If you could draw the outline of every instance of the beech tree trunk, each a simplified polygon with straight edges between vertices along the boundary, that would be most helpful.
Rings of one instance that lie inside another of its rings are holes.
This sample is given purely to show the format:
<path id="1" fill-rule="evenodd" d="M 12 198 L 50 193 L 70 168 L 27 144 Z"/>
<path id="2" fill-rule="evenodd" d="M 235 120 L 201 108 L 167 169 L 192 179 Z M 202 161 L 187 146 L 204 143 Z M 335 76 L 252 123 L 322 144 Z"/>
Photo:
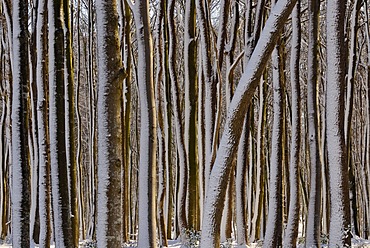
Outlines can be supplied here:
<path id="1" fill-rule="evenodd" d="M 327 27 L 327 69 L 328 73 L 327 77 L 326 110 L 327 130 L 326 135 L 328 151 L 328 159 L 331 207 L 330 212 L 329 246 L 351 247 L 350 220 L 349 189 L 349 181 L 344 131 L 344 110 L 345 94 L 346 54 L 347 56 L 344 33 L 345 21 L 346 0 L 334 0 L 327 3 L 327 9 L 332 10 L 327 12 L 327 18 L 326 23 Z"/>
<path id="2" fill-rule="evenodd" d="M 122 126 L 121 119 L 122 111 L 121 106 L 123 80 L 125 76 L 125 71 L 122 64 L 119 47 L 117 2 L 113 0 L 111 1 L 97 1 L 96 5 L 97 13 L 97 32 L 98 62 L 98 169 L 98 194 L 97 241 L 98 247 L 121 247 L 121 227 L 122 223 L 121 208 L 121 173 L 123 161 L 122 160 Z"/>
<path id="3" fill-rule="evenodd" d="M 12 196 L 11 200 L 12 212 L 12 226 L 13 246 L 18 247 L 30 247 L 30 230 L 31 184 L 30 171 L 31 173 L 30 162 L 28 133 L 29 127 L 28 117 L 29 85 L 29 80 L 28 33 L 28 1 L 24 0 L 15 0 L 13 3 L 13 30 L 7 30 L 13 34 L 11 43 L 13 44 L 13 66 L 12 70 L 14 75 L 13 82 L 13 89 L 11 118 L 12 120 L 11 130 L 12 136 Z"/>

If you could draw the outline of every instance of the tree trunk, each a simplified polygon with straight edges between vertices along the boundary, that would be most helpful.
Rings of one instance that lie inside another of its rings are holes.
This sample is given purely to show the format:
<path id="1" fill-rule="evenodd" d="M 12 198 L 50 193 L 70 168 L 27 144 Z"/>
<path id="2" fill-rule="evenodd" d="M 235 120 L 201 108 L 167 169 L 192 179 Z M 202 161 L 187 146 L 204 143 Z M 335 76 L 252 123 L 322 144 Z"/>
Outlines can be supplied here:
<path id="1" fill-rule="evenodd" d="M 350 223 L 349 188 L 348 181 L 349 183 L 344 131 L 344 94 L 346 67 L 346 50 L 344 33 L 345 19 L 346 1 L 342 0 L 334 0 L 327 3 L 327 9 L 332 10 L 327 13 L 327 18 L 326 23 L 327 27 L 327 69 L 328 73 L 327 80 L 326 103 L 326 110 L 327 130 L 326 134 L 328 151 L 328 161 L 330 181 L 330 199 L 331 203 L 330 216 L 329 246 L 351 246 Z"/>
<path id="2" fill-rule="evenodd" d="M 49 72 L 49 99 L 50 97 L 49 111 L 50 154 L 52 191 L 53 213 L 53 220 L 55 235 L 55 242 L 57 247 L 73 247 L 72 238 L 70 205 L 69 204 L 68 171 L 66 157 L 65 122 L 65 107 L 64 99 L 65 95 L 64 74 L 64 38 L 63 29 L 64 29 L 62 13 L 62 0 L 49 0 L 48 8 L 49 12 L 48 18 L 49 22 L 49 51 L 50 55 Z"/>
<path id="3" fill-rule="evenodd" d="M 195 42 L 196 36 L 196 11 L 195 0 L 190 0 L 186 2 L 185 13 L 184 49 L 185 79 L 184 83 L 185 89 L 185 143 L 187 155 L 188 173 L 188 224 L 189 228 L 199 231 L 200 229 L 200 196 L 199 173 L 199 167 L 197 147 L 197 101 L 198 103 L 197 95 L 198 89 L 196 60 L 197 56 L 197 43 Z"/>
<path id="4" fill-rule="evenodd" d="M 308 55 L 308 68 L 307 97 L 308 119 L 310 166 L 310 192 L 308 210 L 308 215 L 306 235 L 306 243 L 307 247 L 316 246 L 320 245 L 321 212 L 321 174 L 320 151 L 320 138 L 319 125 L 320 121 L 319 116 L 319 105 L 318 68 L 318 49 L 319 15 L 320 1 L 316 0 L 310 0 L 309 5 L 309 32 Z"/>
<path id="5" fill-rule="evenodd" d="M 350 196 L 351 224 L 351 232 L 355 235 L 359 235 L 359 229 L 357 217 L 357 199 L 355 169 L 355 164 L 352 157 L 352 122 L 354 99 L 355 82 L 355 78 L 357 59 L 357 44 L 358 40 L 357 36 L 358 26 L 358 18 L 360 9 L 362 5 L 362 1 L 356 0 L 354 2 L 354 6 L 352 11 L 350 36 L 350 46 L 348 66 L 347 81 L 347 87 L 346 104 L 344 125 L 345 139 L 346 144 L 347 148 L 347 162 L 349 170 L 350 189 Z"/>
<path id="6" fill-rule="evenodd" d="M 237 149 L 237 144 L 241 134 L 240 126 L 242 126 L 246 112 L 267 62 L 266 58 L 270 55 L 279 36 L 280 31 L 293 8 L 296 0 L 280 0 L 274 7 L 266 24 L 267 28 L 263 30 L 261 37 L 251 57 L 251 61 L 247 66 L 240 80 L 234 96 L 229 108 L 222 138 L 209 182 L 208 192 L 204 208 L 203 223 L 201 245 L 205 247 L 220 247 L 220 227 L 221 217 L 218 213 L 222 212 L 226 190 L 224 186 L 227 182 L 231 167 L 233 156 Z"/>
<path id="7" fill-rule="evenodd" d="M 282 182 L 284 151 L 283 138 L 285 121 L 283 117 L 284 116 L 284 112 L 283 108 L 285 107 L 284 100 L 284 83 L 282 61 L 282 52 L 281 50 L 282 44 L 278 44 L 272 54 L 273 80 L 273 113 L 274 111 L 273 123 L 271 147 L 272 151 L 271 152 L 269 180 L 269 203 L 267 224 L 267 228 L 263 245 L 265 247 L 278 247 L 282 245 L 282 224 L 283 220 L 282 215 L 283 211 L 282 200 Z"/>
<path id="8" fill-rule="evenodd" d="M 11 117 L 12 121 L 11 129 L 12 137 L 12 200 L 11 204 L 12 214 L 12 226 L 13 246 L 18 247 L 30 247 L 30 216 L 31 194 L 30 189 L 31 185 L 30 178 L 30 174 L 31 170 L 30 165 L 28 133 L 29 128 L 28 115 L 29 80 L 28 35 L 28 2 L 25 0 L 15 0 L 13 3 L 13 35 L 11 43 L 13 44 L 13 66 L 12 71 L 14 76 L 13 81 L 13 89 Z"/>
<path id="9" fill-rule="evenodd" d="M 301 96 L 299 71 L 301 30 L 300 21 L 300 1 L 298 1 L 293 11 L 292 18 L 292 46 L 290 63 L 291 77 L 291 84 L 292 98 L 291 102 L 292 110 L 292 126 L 290 158 L 290 167 L 289 171 L 290 177 L 290 196 L 289 211 L 287 229 L 285 230 L 284 247 L 296 247 L 298 234 L 298 233 L 300 202 L 299 175 L 301 134 L 301 103 L 300 98 Z"/>
<path id="10" fill-rule="evenodd" d="M 136 26 L 138 46 L 138 83 L 140 103 L 141 129 L 140 127 L 140 153 L 139 176 L 139 227 L 138 246 L 150 248 L 156 247 L 156 216 L 155 212 L 156 200 L 156 148 L 157 144 L 156 131 L 156 110 L 154 96 L 153 67 L 153 55 L 152 40 L 150 31 L 149 8 L 149 0 L 138 1 L 134 4 L 129 0 L 134 16 Z"/>
<path id="11" fill-rule="evenodd" d="M 117 2 L 114 0 L 110 1 L 96 1 L 97 17 L 97 22 L 104 25 L 97 25 L 98 68 L 98 82 L 99 84 L 98 93 L 98 190 L 97 243 L 98 247 L 121 247 L 121 227 L 122 223 L 121 208 L 121 181 L 122 159 L 122 129 L 121 116 L 122 82 L 125 76 L 125 71 L 122 66 L 122 64 L 119 47 Z"/>
<path id="12" fill-rule="evenodd" d="M 37 60 L 36 74 L 37 82 L 37 114 L 38 128 L 39 150 L 39 205 L 40 227 L 39 245 L 43 248 L 50 247 L 51 231 L 51 216 L 50 175 L 50 160 L 48 152 L 49 138 L 47 127 L 48 127 L 48 99 L 47 94 L 48 90 L 48 78 L 47 76 L 48 70 L 47 37 L 47 23 L 48 19 L 47 6 L 47 0 L 40 0 L 38 4 L 38 12 L 36 36 Z"/>
<path id="13" fill-rule="evenodd" d="M 65 23 L 64 31 L 65 39 L 65 90 L 66 130 L 66 152 L 69 181 L 70 206 L 71 210 L 71 218 L 73 246 L 78 248 L 79 244 L 79 215 L 78 210 L 77 187 L 77 167 L 76 160 L 75 127 L 75 106 L 74 83 L 74 70 L 73 61 L 72 38 L 71 20 L 70 5 L 71 4 L 70 0 L 63 0 L 64 23 Z"/>

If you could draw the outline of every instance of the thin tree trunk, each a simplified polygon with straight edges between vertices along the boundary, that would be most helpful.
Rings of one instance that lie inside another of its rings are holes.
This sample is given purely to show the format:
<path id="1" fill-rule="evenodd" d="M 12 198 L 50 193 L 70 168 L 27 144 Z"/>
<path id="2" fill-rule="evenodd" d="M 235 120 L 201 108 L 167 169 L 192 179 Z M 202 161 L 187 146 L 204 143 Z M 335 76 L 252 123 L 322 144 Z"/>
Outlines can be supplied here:
<path id="1" fill-rule="evenodd" d="M 134 4 L 129 0 L 128 2 L 131 6 L 134 16 L 136 26 L 138 46 L 138 81 L 140 105 L 141 126 L 140 131 L 140 154 L 139 177 L 139 227 L 138 246 L 150 248 L 156 247 L 156 215 L 155 211 L 156 201 L 156 149 L 157 145 L 156 130 L 157 132 L 156 109 L 154 95 L 153 68 L 153 55 L 152 40 L 150 31 L 149 12 L 149 0 L 138 1 Z"/>
<path id="2" fill-rule="evenodd" d="M 187 154 L 188 174 L 188 224 L 189 228 L 199 231 L 200 229 L 200 201 L 199 168 L 197 145 L 197 101 L 198 103 L 197 94 L 198 89 L 197 74 L 197 44 L 195 40 L 196 38 L 196 11 L 195 0 L 186 1 L 185 14 L 184 48 L 185 79 L 184 83 L 185 89 L 185 131 L 184 135 L 185 139 L 185 145 Z"/>
<path id="3" fill-rule="evenodd" d="M 51 224 L 50 222 L 51 216 L 50 176 L 50 159 L 48 155 L 48 149 L 49 139 L 47 127 L 48 125 L 48 102 L 47 93 L 48 81 L 47 74 L 48 70 L 47 39 L 47 22 L 48 18 L 47 7 L 47 0 L 40 0 L 38 4 L 38 12 L 36 36 L 37 58 L 36 76 L 37 80 L 37 114 L 38 128 L 39 150 L 39 205 L 40 227 L 40 231 L 39 244 L 41 248 L 50 247 L 51 231 Z"/>
<path id="4" fill-rule="evenodd" d="M 301 95 L 299 71 L 301 30 L 300 19 L 300 1 L 297 2 L 292 14 L 292 45 L 290 65 L 291 71 L 291 83 L 292 99 L 291 103 L 292 107 L 292 126 L 290 158 L 290 196 L 289 211 L 287 229 L 285 230 L 284 247 L 296 247 L 298 234 L 298 233 L 300 202 L 299 175 L 299 171 L 301 142 L 301 103 L 300 99 Z"/>
<path id="5" fill-rule="evenodd" d="M 125 0 L 121 0 L 122 16 L 122 24 L 123 22 L 122 33 L 123 37 L 121 43 L 122 55 L 124 62 L 124 66 L 126 69 L 126 77 L 123 83 L 124 91 L 124 97 L 122 122 L 124 126 L 123 135 L 123 151 L 122 192 L 122 213 L 123 217 L 122 230 L 122 242 L 130 242 L 130 206 L 131 202 L 130 195 L 130 159 L 131 155 L 130 142 L 131 134 L 130 136 L 131 128 L 131 86 L 130 84 L 132 79 L 131 76 L 131 33 L 131 21 L 132 17 L 129 6 Z"/>
<path id="6" fill-rule="evenodd" d="M 308 120 L 310 167 L 310 191 L 308 210 L 308 218 L 306 234 L 306 247 L 320 246 L 321 211 L 321 179 L 320 147 L 319 126 L 320 121 L 319 116 L 319 101 L 318 97 L 319 93 L 318 80 L 318 49 L 319 15 L 320 1 L 316 0 L 310 0 L 309 5 L 309 26 L 308 61 L 308 72 L 307 95 Z"/>
<path id="7" fill-rule="evenodd" d="M 263 247 L 278 247 L 282 245 L 282 224 L 283 220 L 282 215 L 283 211 L 282 202 L 282 180 L 284 152 L 283 142 L 284 128 L 285 122 L 283 117 L 285 104 L 284 103 L 284 83 L 282 63 L 282 52 L 281 50 L 282 44 L 278 44 L 272 54 L 273 80 L 273 113 L 274 111 L 271 147 L 272 147 L 270 163 L 269 184 L 269 204 L 266 235 L 265 233 Z"/>
<path id="8" fill-rule="evenodd" d="M 188 171 L 187 164 L 187 159 L 183 134 L 183 128 L 181 116 L 179 87 L 177 78 L 176 65 L 176 47 L 177 47 L 175 35 L 174 12 L 174 0 L 169 0 L 168 5 L 169 37 L 169 70 L 171 82 L 171 92 L 173 108 L 176 136 L 176 140 L 179 163 L 179 180 L 179 199 L 177 208 L 179 220 L 179 225 L 181 236 L 184 236 L 185 231 L 188 227 L 186 217 L 186 204 L 187 186 L 188 180 L 187 175 Z"/>
<path id="9" fill-rule="evenodd" d="M 65 41 L 65 98 L 65 106 L 66 116 L 65 120 L 66 130 L 66 148 L 67 166 L 69 175 L 69 187 L 71 215 L 72 236 L 74 248 L 79 246 L 79 215 L 78 210 L 77 187 L 77 166 L 76 162 L 75 131 L 75 106 L 74 83 L 74 71 L 73 60 L 71 19 L 70 6 L 70 0 L 63 0 L 63 5 L 64 21 L 65 25 L 64 29 Z"/>
<path id="10" fill-rule="evenodd" d="M 77 175 L 78 189 L 77 187 L 78 193 L 78 201 L 80 221 L 79 225 L 81 232 L 81 239 L 85 240 L 86 236 L 86 221 L 84 217 L 85 212 L 84 189 L 83 175 L 82 154 L 82 122 L 80 110 L 79 106 L 79 102 L 81 79 L 81 37 L 80 32 L 81 34 L 80 28 L 81 2 L 82 1 L 78 0 L 77 7 L 77 72 L 75 98 L 75 110 L 77 123 L 76 124 L 77 131 L 76 134 L 77 138 L 76 147 L 76 157 Z"/>
<path id="11" fill-rule="evenodd" d="M 202 62 L 202 68 L 204 79 L 204 95 L 205 97 L 204 104 L 201 105 L 204 109 L 204 116 L 205 118 L 203 122 L 204 126 L 204 143 L 205 151 L 204 150 L 205 159 L 204 157 L 205 162 L 204 166 L 205 192 L 207 192 L 208 188 L 210 174 L 212 169 L 212 154 L 213 136 L 215 119 L 216 107 L 216 86 L 213 79 L 212 74 L 211 54 L 210 29 L 207 17 L 206 0 L 196 0 L 196 4 L 197 14 L 199 18 L 199 23 L 201 46 L 200 54 Z"/>
<path id="12" fill-rule="evenodd" d="M 362 5 L 362 1 L 354 0 L 354 6 L 352 12 L 351 22 L 350 39 L 350 46 L 348 66 L 347 81 L 347 87 L 346 104 L 344 125 L 345 139 L 346 144 L 347 148 L 347 162 L 349 169 L 350 191 L 351 215 L 351 232 L 355 235 L 359 235 L 359 230 L 357 216 L 357 197 L 356 188 L 355 165 L 352 156 L 352 127 L 352 120 L 354 104 L 355 76 L 356 71 L 357 55 L 357 44 L 358 40 L 357 36 L 358 28 L 358 18 L 360 9 Z"/>

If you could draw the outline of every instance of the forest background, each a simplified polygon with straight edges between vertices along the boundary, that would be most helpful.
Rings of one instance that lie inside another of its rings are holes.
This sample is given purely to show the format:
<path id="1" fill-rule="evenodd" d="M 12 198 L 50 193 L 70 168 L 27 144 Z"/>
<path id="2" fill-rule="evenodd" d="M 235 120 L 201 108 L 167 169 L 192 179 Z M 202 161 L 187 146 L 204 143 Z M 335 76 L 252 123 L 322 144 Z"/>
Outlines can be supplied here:
<path id="1" fill-rule="evenodd" d="M 0 188 L 0 239 L 12 243 L 14 247 L 29 247 L 34 244 L 44 247 L 78 247 L 80 241 L 89 240 L 99 247 L 121 247 L 133 241 L 140 247 L 166 247 L 169 239 L 178 239 L 186 246 L 218 247 L 222 244 L 234 242 L 241 247 L 257 242 L 266 247 L 294 247 L 301 242 L 311 248 L 327 242 L 330 246 L 351 246 L 351 238 L 369 239 L 370 211 L 370 46 L 369 7 L 366 0 L 278 0 L 156 0 L 150 1 L 110 0 L 0 0 Z"/>

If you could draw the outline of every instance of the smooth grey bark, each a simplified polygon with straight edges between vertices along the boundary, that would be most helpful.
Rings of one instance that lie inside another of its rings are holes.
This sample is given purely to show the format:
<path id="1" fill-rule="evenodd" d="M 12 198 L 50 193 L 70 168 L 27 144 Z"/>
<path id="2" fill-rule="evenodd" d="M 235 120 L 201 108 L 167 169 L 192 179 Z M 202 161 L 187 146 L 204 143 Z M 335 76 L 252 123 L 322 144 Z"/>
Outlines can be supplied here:
<path id="1" fill-rule="evenodd" d="M 335 0 L 327 2 L 327 9 L 332 10 L 327 12 L 326 26 L 327 30 L 327 73 L 326 108 L 327 131 L 326 134 L 327 144 L 330 191 L 330 200 L 331 204 L 330 213 L 329 246 L 351 247 L 350 223 L 349 182 L 347 159 L 344 133 L 345 87 L 345 82 L 347 53 L 344 34 L 345 26 L 346 0 Z"/>

